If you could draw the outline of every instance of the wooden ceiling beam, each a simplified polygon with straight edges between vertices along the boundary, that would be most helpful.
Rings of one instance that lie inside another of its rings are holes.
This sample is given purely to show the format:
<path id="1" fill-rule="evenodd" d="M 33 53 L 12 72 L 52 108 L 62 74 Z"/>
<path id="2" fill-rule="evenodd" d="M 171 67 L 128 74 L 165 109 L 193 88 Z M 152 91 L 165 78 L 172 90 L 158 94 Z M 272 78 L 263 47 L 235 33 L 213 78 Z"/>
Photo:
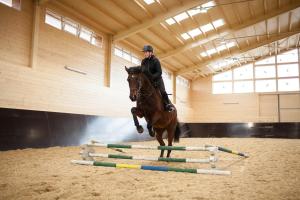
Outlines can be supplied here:
<path id="1" fill-rule="evenodd" d="M 263 40 L 258 43 L 254 44 L 239 50 L 232 51 L 231 54 L 231 56 L 237 56 L 246 52 L 263 46 L 274 42 L 300 33 L 300 29 L 299 28 L 293 31 L 294 32 L 283 33 L 279 35 L 271 37 L 267 40 Z M 185 73 L 187 73 L 196 69 L 204 67 L 209 64 L 226 58 L 229 56 L 230 56 L 230 53 L 227 53 L 222 56 L 218 56 L 212 59 L 210 59 L 203 63 L 199 63 L 193 66 L 186 68 L 180 70 L 176 72 L 176 74 L 181 75 Z"/>
<path id="2" fill-rule="evenodd" d="M 232 28 L 234 31 L 242 29 L 250 26 L 254 24 L 256 24 L 267 19 L 269 19 L 277 16 L 287 12 L 291 11 L 300 7 L 300 1 L 295 1 L 297 2 L 288 5 L 279 9 L 274 10 L 273 12 L 269 12 L 269 13 L 265 15 L 257 16 L 251 20 L 247 21 L 246 23 L 238 24 L 232 27 Z"/>
<path id="3" fill-rule="evenodd" d="M 220 29 L 220 34 L 216 33 L 212 35 L 205 38 L 202 37 L 197 40 L 189 42 L 182 46 L 175 49 L 171 50 L 164 54 L 159 54 L 158 57 L 163 60 L 169 57 L 177 54 L 200 45 L 202 45 L 208 42 L 212 41 L 221 37 L 224 37 L 230 33 L 234 33 L 234 32 L 244 28 L 247 27 L 252 26 L 262 21 L 266 21 L 268 19 L 287 12 L 291 10 L 295 9 L 300 6 L 300 0 L 295 3 L 290 5 L 274 11 L 266 15 L 258 16 L 255 17 L 254 20 L 249 20 L 241 24 L 231 27 L 233 28 L 228 28 L 221 30 Z M 257 37 L 257 42 L 259 42 L 259 37 Z"/>
<path id="4" fill-rule="evenodd" d="M 51 0 L 38 0 L 38 5 L 42 5 L 47 3 Z"/>
<path id="5" fill-rule="evenodd" d="M 115 34 L 113 39 L 114 41 L 118 41 L 128 37 L 131 35 L 136 34 L 136 33 L 148 28 L 165 20 L 187 10 L 202 4 L 208 2 L 208 0 L 192 0 L 182 5 L 171 8 L 168 12 L 165 12 L 149 20 L 147 20 L 141 24 L 138 24 L 127 29 L 119 32 L 116 34 Z"/>

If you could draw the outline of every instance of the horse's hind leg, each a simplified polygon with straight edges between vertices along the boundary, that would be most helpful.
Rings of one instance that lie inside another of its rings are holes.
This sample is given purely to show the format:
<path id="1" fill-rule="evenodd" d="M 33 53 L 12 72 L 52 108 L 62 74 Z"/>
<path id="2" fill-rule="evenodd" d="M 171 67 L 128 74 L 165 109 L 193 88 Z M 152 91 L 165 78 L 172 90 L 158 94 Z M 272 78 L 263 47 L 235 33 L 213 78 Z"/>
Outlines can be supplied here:
<path id="1" fill-rule="evenodd" d="M 165 144 L 162 137 L 163 133 L 164 130 L 162 129 L 155 129 L 156 134 L 156 138 L 160 145 L 161 146 L 165 146 Z M 161 150 L 160 157 L 163 157 L 164 154 L 164 150 Z"/>

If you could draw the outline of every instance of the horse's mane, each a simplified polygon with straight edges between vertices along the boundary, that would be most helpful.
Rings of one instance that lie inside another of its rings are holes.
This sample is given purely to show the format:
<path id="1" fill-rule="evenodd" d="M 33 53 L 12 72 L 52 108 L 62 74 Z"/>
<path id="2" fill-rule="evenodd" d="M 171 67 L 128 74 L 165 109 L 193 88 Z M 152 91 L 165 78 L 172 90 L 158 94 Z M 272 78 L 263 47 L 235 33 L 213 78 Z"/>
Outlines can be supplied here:
<path id="1" fill-rule="evenodd" d="M 133 74 L 137 74 L 142 72 L 141 67 L 142 66 L 134 66 L 132 67 L 131 67 L 127 69 L 128 73 Z"/>

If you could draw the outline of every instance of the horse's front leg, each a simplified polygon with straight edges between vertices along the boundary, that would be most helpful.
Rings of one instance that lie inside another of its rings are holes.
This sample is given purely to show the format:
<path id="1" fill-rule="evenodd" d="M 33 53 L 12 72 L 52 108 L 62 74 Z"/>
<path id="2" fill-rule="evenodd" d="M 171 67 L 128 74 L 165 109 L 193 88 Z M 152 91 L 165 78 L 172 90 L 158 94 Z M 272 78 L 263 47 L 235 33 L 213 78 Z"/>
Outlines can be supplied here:
<path id="1" fill-rule="evenodd" d="M 143 133 L 144 129 L 143 128 L 139 123 L 137 116 L 142 117 L 143 117 L 143 116 L 140 110 L 136 107 L 132 107 L 131 110 L 132 115 L 133 117 L 134 123 L 137 129 L 138 133 Z"/>

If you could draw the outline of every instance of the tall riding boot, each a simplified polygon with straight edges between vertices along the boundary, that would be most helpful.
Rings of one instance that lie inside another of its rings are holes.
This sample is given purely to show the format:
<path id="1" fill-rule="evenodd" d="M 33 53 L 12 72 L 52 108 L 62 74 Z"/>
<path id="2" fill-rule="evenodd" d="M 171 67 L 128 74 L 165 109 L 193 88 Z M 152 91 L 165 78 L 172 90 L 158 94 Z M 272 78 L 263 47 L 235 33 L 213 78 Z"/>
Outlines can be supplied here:
<path id="1" fill-rule="evenodd" d="M 170 101 L 166 92 L 162 93 L 163 102 L 164 106 L 164 109 L 169 112 L 171 112 L 175 110 L 175 109 L 171 102 Z"/>

